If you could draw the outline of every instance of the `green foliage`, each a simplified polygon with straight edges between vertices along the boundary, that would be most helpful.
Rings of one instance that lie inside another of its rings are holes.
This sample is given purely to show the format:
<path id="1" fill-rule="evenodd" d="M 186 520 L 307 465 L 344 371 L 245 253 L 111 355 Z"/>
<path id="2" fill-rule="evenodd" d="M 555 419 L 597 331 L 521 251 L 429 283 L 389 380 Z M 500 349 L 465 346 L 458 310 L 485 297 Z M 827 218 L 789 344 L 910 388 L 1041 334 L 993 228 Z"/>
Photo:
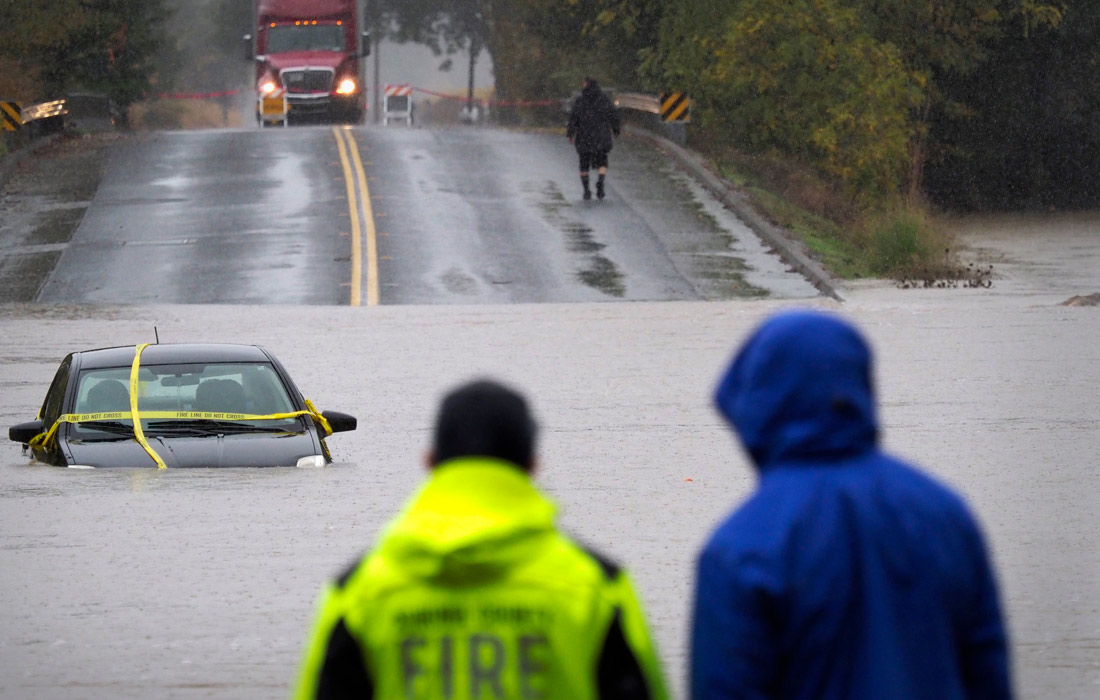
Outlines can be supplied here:
<path id="1" fill-rule="evenodd" d="M 90 91 L 105 94 L 124 107 L 148 92 L 153 75 L 152 57 L 164 39 L 162 25 L 166 15 L 162 0 L 58 0 L 47 3 L 40 0 L 6 0 L 0 6 L 0 62 L 36 74 L 34 99 L 57 96 L 67 92 Z"/>
<path id="2" fill-rule="evenodd" d="M 999 38 L 988 46 L 988 60 L 967 75 L 943 81 L 943 90 L 950 99 L 969 102 L 974 108 L 962 114 L 940 114 L 933 120 L 931 135 L 933 146 L 926 181 L 926 193 L 938 205 L 961 210 L 1047 210 L 1051 209 L 1100 207 L 1100 193 L 1095 182 L 1100 163 L 1100 81 L 1095 80 L 1100 67 L 1100 4 L 1080 1 L 1067 6 L 1057 25 L 1036 28 L 1019 15 L 1015 17 Z"/>
<path id="3" fill-rule="evenodd" d="M 1062 17 L 1062 6 L 1033 0 L 794 0 L 780 4 L 762 0 L 715 3 L 708 0 L 683 0 L 667 5 L 660 22 L 660 44 L 642 68 L 651 79 L 686 90 L 695 98 L 697 122 L 723 128 L 738 145 L 756 152 L 774 149 L 839 181 L 866 210 L 889 207 L 898 197 L 919 192 L 929 145 L 929 125 L 942 113 L 974 113 L 972 95 L 944 94 L 943 82 L 968 75 L 987 65 L 991 44 L 1019 24 L 1021 35 L 1058 24 Z"/>
<path id="4" fill-rule="evenodd" d="M 45 97 L 39 77 L 38 57 L 50 47 L 61 41 L 84 21 L 84 12 L 80 0 L 62 0 L 46 3 L 39 0 L 2 0 L 0 4 L 0 94 L 5 99 L 14 99 L 28 104 Z"/>
<path id="5" fill-rule="evenodd" d="M 871 219 L 864 226 L 860 248 L 865 251 L 867 264 L 872 274 L 885 276 L 919 268 L 935 262 L 942 258 L 947 247 L 944 238 L 936 232 L 926 216 L 913 209 L 899 209 Z"/>
<path id="6" fill-rule="evenodd" d="M 744 0 L 718 22 L 695 2 L 681 4 L 686 34 L 676 37 L 677 45 L 693 47 L 679 51 L 666 46 L 671 82 L 688 85 L 705 121 L 725 129 L 743 148 L 758 152 L 774 149 L 809 164 L 842 183 L 853 197 L 869 205 L 886 200 L 904 184 L 911 144 L 918 132 L 910 116 L 923 99 L 928 76 L 908 69 L 893 46 L 877 40 L 866 31 L 857 12 L 837 0 L 795 0 L 779 6 L 769 0 Z"/>
<path id="7" fill-rule="evenodd" d="M 79 0 L 54 0 L 50 2 L 39 0 L 4 0 L 0 5 L 0 51 L 9 56 L 28 56 L 60 42 L 86 22 L 85 5 Z"/>
<path id="8" fill-rule="evenodd" d="M 473 48 L 479 50 L 490 41 L 491 23 L 495 4 L 489 0 L 373 0 L 372 11 L 378 19 L 379 26 L 387 28 L 389 37 L 400 42 L 412 41 L 429 46 L 438 55 L 444 54 L 449 55 Z"/>
<path id="9" fill-rule="evenodd" d="M 663 86 L 649 83 L 644 79 L 646 73 L 643 67 L 653 60 L 655 49 L 659 42 L 660 24 L 666 5 L 662 0 L 567 0 L 569 10 L 582 26 L 581 36 L 592 52 L 592 63 L 586 72 L 600 75 L 606 83 L 624 87 L 633 86 L 658 90 Z"/>
<path id="10" fill-rule="evenodd" d="M 156 81 L 159 92 L 218 92 L 240 87 L 250 81 L 252 74 L 252 63 L 245 60 L 243 36 L 254 32 L 251 0 L 191 0 L 175 4 L 165 24 L 163 40 L 156 54 Z"/>

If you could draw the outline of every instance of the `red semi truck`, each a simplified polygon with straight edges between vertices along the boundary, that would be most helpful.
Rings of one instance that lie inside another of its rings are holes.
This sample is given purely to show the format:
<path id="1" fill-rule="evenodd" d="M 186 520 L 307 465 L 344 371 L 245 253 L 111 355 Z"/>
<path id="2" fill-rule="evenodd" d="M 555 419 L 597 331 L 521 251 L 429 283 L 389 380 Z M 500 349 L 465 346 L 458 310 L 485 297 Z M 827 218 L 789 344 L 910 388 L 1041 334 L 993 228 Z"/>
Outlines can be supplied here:
<path id="1" fill-rule="evenodd" d="M 289 109 L 287 121 L 297 123 L 310 119 L 356 123 L 361 121 L 366 108 L 366 92 L 359 59 L 370 54 L 369 33 L 359 31 L 360 17 L 357 0 L 254 0 L 255 32 L 245 36 L 249 54 L 255 60 L 257 105 L 264 96 L 285 93 Z M 257 118 L 264 125 L 258 107 Z"/>

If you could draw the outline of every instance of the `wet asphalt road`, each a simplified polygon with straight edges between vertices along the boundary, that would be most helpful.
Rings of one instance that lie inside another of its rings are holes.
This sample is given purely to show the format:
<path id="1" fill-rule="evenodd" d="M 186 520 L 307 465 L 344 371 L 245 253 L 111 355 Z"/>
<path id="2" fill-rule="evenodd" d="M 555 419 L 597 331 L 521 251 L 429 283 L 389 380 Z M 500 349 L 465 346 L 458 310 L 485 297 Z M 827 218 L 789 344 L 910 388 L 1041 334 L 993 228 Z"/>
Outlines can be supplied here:
<path id="1" fill-rule="evenodd" d="M 336 130 L 326 127 L 305 128 L 140 134 L 113 149 L 106 160 L 100 189 L 34 300 L 46 303 L 118 304 L 183 303 L 336 305 L 354 303 L 350 290 L 374 283 L 381 304 L 503 303 L 754 298 L 813 298 L 818 291 L 780 262 L 737 219 L 672 166 L 668 158 L 639 141 L 621 138 L 613 154 L 607 201 L 581 201 L 574 151 L 560 134 L 536 134 L 486 129 L 347 129 L 362 162 L 367 188 L 359 197 L 372 202 L 369 216 L 349 204 L 348 180 L 360 185 L 353 166 L 344 170 Z M 378 269 L 369 268 L 367 246 L 374 247 Z"/>
<path id="2" fill-rule="evenodd" d="M 835 310 L 858 322 L 875 346 L 885 445 L 963 491 L 984 524 L 999 571 L 1012 640 L 1019 698 L 1089 700 L 1100 695 L 1100 493 L 1095 460 L 1100 451 L 1100 314 L 1097 309 L 1062 307 L 1060 300 L 1097 291 L 1100 218 L 1018 224 L 968 222 L 965 241 L 998 271 L 992 290 L 902 290 L 871 281 L 848 288 L 844 305 L 818 298 L 673 302 L 502 304 L 513 285 L 497 285 L 466 296 L 449 290 L 435 265 L 410 266 L 403 288 L 382 287 L 382 307 L 348 308 L 345 286 L 332 302 L 180 304 L 0 304 L 0 427 L 32 418 L 60 359 L 72 349 L 150 341 L 156 325 L 162 341 L 258 342 L 275 352 L 317 407 L 357 414 L 361 428 L 330 439 L 336 463 L 325 470 L 70 471 L 31 464 L 13 443 L 0 444 L 0 698 L 267 698 L 287 695 L 319 585 L 365 548 L 421 478 L 420 462 L 436 401 L 454 382 L 489 373 L 527 390 L 543 426 L 541 485 L 560 503 L 563 525 L 580 539 L 627 564 L 636 579 L 676 696 L 683 698 L 693 556 L 714 523 L 751 490 L 754 478 L 745 457 L 709 406 L 711 386 L 737 343 L 769 312 L 795 304 Z M 170 238 L 189 235 L 158 218 L 163 209 L 191 210 L 166 201 L 160 206 L 131 203 Z M 403 148 L 412 183 L 424 182 L 418 152 Z M 378 211 L 392 216 L 385 186 L 370 181 Z M 559 288 L 588 295 L 598 290 L 568 275 Z M 630 208 L 626 172 L 611 190 Z M 407 263 L 378 237 L 393 271 Z M 385 303 L 399 293 L 431 303 Z M 372 164 L 385 148 L 375 143 L 364 155 Z M 565 161 L 560 189 L 565 194 L 572 164 Z M 136 257 L 128 275 L 145 274 Z M 242 206 L 242 220 L 261 214 Z M 695 195 L 678 201 L 689 211 Z"/>

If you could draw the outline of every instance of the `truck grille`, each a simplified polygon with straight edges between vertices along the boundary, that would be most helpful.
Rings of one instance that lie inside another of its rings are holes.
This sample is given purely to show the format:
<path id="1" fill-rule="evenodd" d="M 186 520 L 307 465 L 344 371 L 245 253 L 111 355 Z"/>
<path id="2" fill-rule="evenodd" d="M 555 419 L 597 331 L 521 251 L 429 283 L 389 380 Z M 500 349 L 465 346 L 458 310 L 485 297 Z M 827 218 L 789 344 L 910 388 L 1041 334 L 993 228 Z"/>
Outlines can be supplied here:
<path id="1" fill-rule="evenodd" d="M 334 74 L 333 70 L 319 69 L 295 69 L 283 71 L 281 75 L 283 84 L 289 93 L 331 92 Z"/>

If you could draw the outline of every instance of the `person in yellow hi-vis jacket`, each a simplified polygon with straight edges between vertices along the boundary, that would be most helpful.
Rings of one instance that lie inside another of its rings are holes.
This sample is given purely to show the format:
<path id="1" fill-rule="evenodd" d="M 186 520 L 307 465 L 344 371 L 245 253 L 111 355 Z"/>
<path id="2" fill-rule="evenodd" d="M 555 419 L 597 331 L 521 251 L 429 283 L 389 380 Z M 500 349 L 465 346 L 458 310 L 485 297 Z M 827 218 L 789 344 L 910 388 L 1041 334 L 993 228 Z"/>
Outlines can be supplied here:
<path id="1" fill-rule="evenodd" d="M 666 686 L 642 611 L 628 576 L 616 565 L 571 541 L 555 529 L 555 506 L 531 484 L 537 429 L 524 398 L 512 389 L 487 379 L 460 386 L 445 397 L 436 420 L 432 451 L 428 455 L 430 476 L 380 538 L 376 548 L 323 590 L 316 622 L 306 649 L 294 698 L 381 698 L 387 700 L 608 700 L 616 698 L 667 700 Z"/>

